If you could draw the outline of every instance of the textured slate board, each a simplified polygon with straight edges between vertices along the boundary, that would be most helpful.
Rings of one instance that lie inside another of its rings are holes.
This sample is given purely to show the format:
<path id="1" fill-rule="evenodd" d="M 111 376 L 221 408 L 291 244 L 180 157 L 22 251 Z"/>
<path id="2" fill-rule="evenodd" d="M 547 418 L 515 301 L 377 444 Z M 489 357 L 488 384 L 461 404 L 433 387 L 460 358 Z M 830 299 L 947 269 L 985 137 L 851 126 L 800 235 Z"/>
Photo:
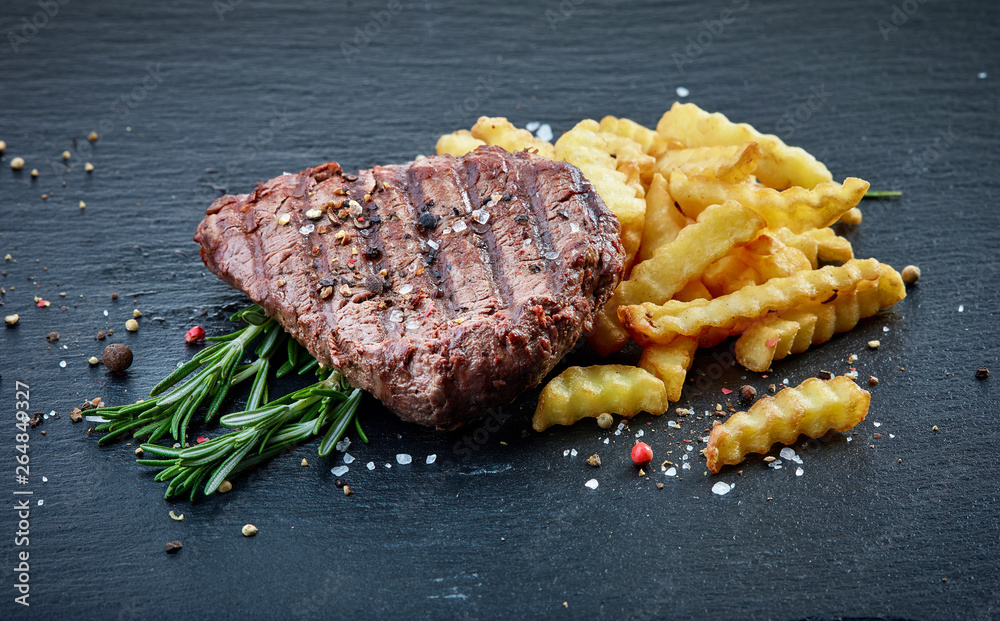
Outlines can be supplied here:
<path id="1" fill-rule="evenodd" d="M 388 3 L 280 2 L 67 3 L 27 41 L 0 51 L 0 137 L 9 144 L 0 169 L 0 252 L 17 260 L 2 265 L 3 313 L 21 313 L 21 325 L 0 332 L 0 404 L 6 424 L 0 462 L 14 469 L 14 382 L 30 383 L 32 410 L 60 412 L 31 434 L 31 488 L 46 504 L 31 509 L 31 609 L 13 604 L 15 512 L 2 511 L 3 618 L 46 618 L 73 610 L 81 618 L 316 618 L 829 618 L 988 619 L 1000 614 L 996 385 L 998 364 L 998 102 L 1000 5 L 990 2 L 708 2 L 669 6 L 656 2 L 404 3 L 369 41 L 343 52 Z M 558 134 L 581 118 L 617 114 L 653 125 L 683 85 L 690 100 L 777 133 L 823 158 L 837 177 L 863 176 L 877 189 L 902 189 L 901 200 L 866 203 L 864 224 L 848 234 L 860 255 L 923 268 L 924 277 L 906 301 L 818 349 L 778 364 L 768 380 L 724 365 L 726 349 L 700 353 L 683 403 L 704 411 L 723 399 L 720 388 L 801 380 L 823 369 L 845 372 L 849 353 L 859 353 L 858 372 L 880 377 L 868 419 L 852 435 L 806 444 L 802 477 L 755 462 L 708 477 L 696 452 L 684 480 L 639 479 L 627 463 L 633 432 L 643 428 L 659 459 L 679 460 L 684 432 L 669 437 L 665 419 L 641 418 L 607 446 L 592 424 L 524 438 L 534 393 L 503 409 L 504 424 L 443 435 L 399 423 L 371 400 L 362 405 L 371 445 L 350 447 L 357 460 L 346 478 L 358 493 L 344 499 L 313 443 L 237 480 L 238 492 L 196 504 L 163 502 L 163 487 L 132 462 L 132 446 L 101 447 L 65 414 L 88 396 L 119 404 L 139 398 L 188 352 L 180 337 L 196 321 L 215 334 L 227 329 L 222 308 L 242 300 L 203 269 L 190 238 L 207 202 L 222 189 L 245 191 L 261 180 L 334 158 L 350 170 L 431 153 L 437 136 L 487 114 L 551 123 Z M 92 335 L 110 326 L 137 354 L 126 378 L 87 368 L 86 358 L 101 351 Z M 0 16 L 5 42 L 41 9 L 34 1 L 9 0 Z M 36 181 L 8 169 L 14 155 L 42 172 Z M 135 306 L 146 314 L 136 335 L 120 329 Z M 708 492 L 717 479 L 737 484 L 725 498 Z M 185 543 L 179 555 L 166 556 L 162 544 L 176 538 Z M 581 462 L 596 450 L 605 464 L 595 472 Z M 982 365 L 994 367 L 994 377 L 980 383 L 972 375 Z M 12 499 L 12 473 L 0 477 L 0 492 Z M 261 528 L 253 540 L 238 534 L 247 521 Z M 84 137 L 98 127 L 102 137 L 90 153 Z M 393 464 L 398 451 L 415 455 L 408 468 Z M 35 294 L 54 302 L 48 310 L 33 307 Z M 43 336 L 53 329 L 63 336 L 51 349 Z M 64 148 L 75 153 L 64 170 L 58 158 Z M 863 347 L 873 337 L 884 343 L 876 353 Z M 593 475 L 601 481 L 596 492 L 582 486 Z"/>

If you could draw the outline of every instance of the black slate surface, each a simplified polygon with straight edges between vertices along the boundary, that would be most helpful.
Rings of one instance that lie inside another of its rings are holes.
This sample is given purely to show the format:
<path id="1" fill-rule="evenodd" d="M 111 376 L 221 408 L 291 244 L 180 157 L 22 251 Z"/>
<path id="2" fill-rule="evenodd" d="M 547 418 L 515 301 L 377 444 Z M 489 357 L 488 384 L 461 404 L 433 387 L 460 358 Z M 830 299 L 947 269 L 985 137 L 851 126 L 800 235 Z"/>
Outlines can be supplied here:
<path id="1" fill-rule="evenodd" d="M 278 3 L 265 0 L 137 3 L 6 0 L 0 10 L 0 136 L 8 145 L 0 165 L 0 243 L 3 314 L 20 313 L 20 325 L 0 331 L 0 391 L 2 484 L 0 617 L 49 619 L 73 612 L 73 618 L 444 618 L 987 619 L 1000 617 L 997 418 L 998 321 L 1000 5 L 993 2 L 614 2 L 575 0 L 503 3 L 412 2 Z M 689 100 L 802 145 L 828 164 L 835 177 L 862 176 L 876 189 L 902 189 L 904 198 L 864 203 L 864 224 L 847 234 L 859 255 L 922 268 L 923 278 L 904 302 L 813 351 L 781 361 L 768 379 L 729 366 L 726 346 L 699 354 L 682 404 L 702 411 L 726 400 L 720 389 L 801 380 L 823 369 L 845 372 L 852 352 L 861 376 L 878 375 L 869 418 L 852 433 L 801 447 L 804 476 L 753 461 L 708 477 L 696 449 L 681 479 L 637 477 L 627 452 L 640 428 L 660 459 L 680 460 L 684 437 L 697 437 L 703 422 L 686 420 L 672 438 L 665 418 L 639 417 L 617 438 L 589 424 L 525 436 L 535 393 L 502 410 L 501 422 L 444 435 L 400 423 L 370 399 L 362 407 L 371 444 L 353 443 L 349 499 L 334 487 L 330 468 L 341 460 L 316 458 L 314 442 L 236 480 L 237 492 L 195 503 L 168 502 L 124 442 L 105 449 L 67 414 L 85 398 L 99 396 L 114 404 L 136 400 L 190 351 L 180 336 L 196 322 L 215 334 L 228 329 L 223 310 L 243 300 L 204 270 L 190 237 L 207 204 L 220 190 L 247 191 L 258 181 L 334 158 L 351 170 L 432 152 L 437 136 L 488 114 L 550 123 L 558 135 L 581 118 L 615 114 L 653 125 L 684 86 Z M 30 432 L 30 483 L 15 484 L 15 383 L 29 383 L 31 411 L 59 413 Z M 108 327 L 135 351 L 136 363 L 124 378 L 89 368 L 85 359 L 101 352 L 93 334 Z M 15 490 L 32 490 L 29 547 L 15 547 Z M 30 551 L 30 609 L 14 603 L 18 551 Z M 134 307 L 145 313 L 138 334 L 122 329 Z M 716 480 L 737 484 L 726 497 L 710 494 Z M 582 460 L 596 450 L 604 466 L 591 470 Z M 183 540 L 183 551 L 168 557 L 163 544 Z M 248 521 L 261 529 L 254 539 L 239 535 Z M 28 160 L 20 174 L 8 167 L 16 155 Z M 979 366 L 994 368 L 991 379 L 974 379 Z M 394 463 L 403 451 L 415 457 L 408 467 Z M 85 139 L 90 130 L 102 135 L 92 149 Z M 36 309 L 36 294 L 53 303 Z"/>

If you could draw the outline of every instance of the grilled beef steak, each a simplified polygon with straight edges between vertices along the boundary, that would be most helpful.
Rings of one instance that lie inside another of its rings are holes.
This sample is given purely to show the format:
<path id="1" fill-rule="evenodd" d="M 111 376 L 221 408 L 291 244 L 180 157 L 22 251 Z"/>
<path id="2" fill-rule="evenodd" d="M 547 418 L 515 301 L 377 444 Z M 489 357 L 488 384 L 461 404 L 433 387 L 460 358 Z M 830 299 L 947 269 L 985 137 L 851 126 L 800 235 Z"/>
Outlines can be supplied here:
<path id="1" fill-rule="evenodd" d="M 484 415 L 487 407 L 507 404 L 524 390 L 538 384 L 586 330 L 619 281 L 623 263 L 618 222 L 577 168 L 567 163 L 549 160 L 527 152 L 509 153 L 497 147 L 482 147 L 461 158 L 444 155 L 347 174 L 334 162 L 272 179 L 249 194 L 221 197 L 212 204 L 195 237 L 207 268 L 264 308 L 326 367 L 337 366 L 352 384 L 372 393 L 403 419 L 448 430 Z"/>

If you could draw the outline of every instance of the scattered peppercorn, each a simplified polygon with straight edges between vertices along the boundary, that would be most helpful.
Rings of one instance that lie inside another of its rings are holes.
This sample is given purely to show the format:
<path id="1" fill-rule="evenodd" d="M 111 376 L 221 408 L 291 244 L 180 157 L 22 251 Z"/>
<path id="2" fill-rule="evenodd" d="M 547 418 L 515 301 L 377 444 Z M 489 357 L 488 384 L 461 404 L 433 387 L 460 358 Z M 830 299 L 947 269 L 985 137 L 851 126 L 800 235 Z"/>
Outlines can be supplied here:
<path id="1" fill-rule="evenodd" d="M 87 173 L 88 173 L 92 172 L 95 168 L 93 164 L 89 162 L 86 162 L 84 168 Z"/>
<path id="2" fill-rule="evenodd" d="M 99 137 L 97 132 L 91 132 L 88 136 L 88 140 L 93 143 L 97 141 Z"/>
<path id="3" fill-rule="evenodd" d="M 418 224 L 425 230 L 430 230 L 434 229 L 437 225 L 438 220 L 433 214 L 427 213 L 422 213 L 418 220 Z"/>
<path id="4" fill-rule="evenodd" d="M 52 342 L 56 342 L 59 340 L 60 336 L 58 332 L 54 331 L 52 331 L 46 335 L 46 340 L 51 343 Z"/>
<path id="5" fill-rule="evenodd" d="M 225 479 L 218 487 L 217 491 L 221 493 L 227 493 L 232 490 L 233 486 L 231 482 Z"/>
<path id="6" fill-rule="evenodd" d="M 5 151 L 6 147 L 6 142 L 2 140 L 0 140 L 0 153 L 2 153 Z"/>
<path id="7" fill-rule="evenodd" d="M 79 208 L 81 209 L 85 209 L 86 207 L 86 203 L 82 200 L 80 201 L 79 202 Z"/>
<path id="8" fill-rule="evenodd" d="M 251 537 L 257 534 L 258 529 L 255 525 L 251 524 L 245 524 L 241 530 L 242 534 L 246 537 Z"/>
<path id="9" fill-rule="evenodd" d="M 133 361 L 133 353 L 127 345 L 116 343 L 106 347 L 102 355 L 102 362 L 110 371 L 117 372 L 122 372 L 129 368 Z"/>
<path id="10" fill-rule="evenodd" d="M 749 403 L 753 401 L 756 397 L 757 393 L 755 388 L 749 385 L 745 385 L 741 387 L 739 392 L 741 400 L 745 403 Z"/>
<path id="11" fill-rule="evenodd" d="M 876 386 L 879 384 L 879 380 L 876 376 L 870 375 L 869 378 L 868 382 L 870 386 Z"/>
<path id="12" fill-rule="evenodd" d="M 656 485 L 656 487 L 658 490 L 662 490 L 664 488 L 664 484 L 662 482 L 658 482 Z"/>
<path id="13" fill-rule="evenodd" d="M 308 460 L 305 458 L 304 457 L 301 461 L 301 467 L 307 467 L 308 465 Z"/>
<path id="14" fill-rule="evenodd" d="M 344 485 L 343 489 L 345 497 L 346 496 L 350 496 L 353 492 L 349 485 Z"/>
<path id="15" fill-rule="evenodd" d="M 774 394 L 776 391 L 776 385 L 774 384 L 770 384 L 768 387 L 768 392 Z"/>
<path id="16" fill-rule="evenodd" d="M 820 370 L 817 375 L 818 379 L 828 380 L 833 378 L 834 374 L 831 372 L 824 370 Z"/>
<path id="17" fill-rule="evenodd" d="M 25 162 L 24 158 L 18 157 L 14 157 L 10 163 L 10 167 L 14 170 L 20 170 L 24 168 Z"/>
<path id="18" fill-rule="evenodd" d="M 601 467 L 601 460 L 598 454 L 596 453 L 587 458 L 586 463 L 591 466 L 596 467 Z"/>
<path id="19" fill-rule="evenodd" d="M 614 421 L 612 415 L 606 412 L 601 414 L 597 418 L 597 422 L 598 426 L 604 429 L 609 429 L 612 425 Z"/>
<path id="20" fill-rule="evenodd" d="M 904 267 L 901 273 L 903 281 L 907 284 L 914 284 L 921 278 L 921 271 L 919 267 L 913 265 L 909 265 Z"/>
<path id="21" fill-rule="evenodd" d="M 981 367 L 976 370 L 975 375 L 976 378 L 982 380 L 988 378 L 989 374 L 989 369 L 986 367 Z"/>
<path id="22" fill-rule="evenodd" d="M 134 319 L 128 319 L 125 325 L 126 329 L 131 332 L 136 332 L 139 328 L 138 322 Z"/>
<path id="23" fill-rule="evenodd" d="M 5 322 L 8 327 L 12 327 L 18 324 L 19 320 L 19 314 L 13 314 L 5 317 Z"/>
<path id="24" fill-rule="evenodd" d="M 108 335 L 107 331 L 101 330 L 96 334 L 95 339 L 96 340 L 105 340 Z"/>
<path id="25" fill-rule="evenodd" d="M 638 466 L 647 466 L 652 460 L 653 454 L 650 446 L 643 442 L 636 442 L 631 452 L 631 457 L 634 463 Z"/>
<path id="26" fill-rule="evenodd" d="M 39 171 L 36 169 L 32 169 L 30 173 L 31 177 L 36 178 L 39 176 Z"/>
<path id="27" fill-rule="evenodd" d="M 867 343 L 867 346 L 871 349 L 878 349 L 880 346 L 880 341 L 878 340 L 872 340 Z"/>
<path id="28" fill-rule="evenodd" d="M 880 439 L 882 438 L 882 434 L 876 432 L 874 433 L 873 434 L 873 438 L 876 439 Z"/>
<path id="29" fill-rule="evenodd" d="M 83 417 L 81 408 L 75 408 L 71 411 L 70 416 L 71 422 L 76 423 L 82 422 Z"/>
<path id="30" fill-rule="evenodd" d="M 343 480 L 339 478 L 336 478 L 334 482 L 335 486 L 338 488 L 342 488 L 345 484 Z"/>
<path id="31" fill-rule="evenodd" d="M 185 333 L 184 339 L 186 343 L 191 344 L 205 340 L 205 330 L 199 326 L 194 326 Z"/>
<path id="32" fill-rule="evenodd" d="M 68 151 L 64 151 L 62 154 L 62 159 L 65 160 L 69 160 L 71 157 L 71 153 Z"/>
<path id="33" fill-rule="evenodd" d="M 165 543 L 165 552 L 169 554 L 173 554 L 179 551 L 183 546 L 182 542 L 176 540 Z"/>

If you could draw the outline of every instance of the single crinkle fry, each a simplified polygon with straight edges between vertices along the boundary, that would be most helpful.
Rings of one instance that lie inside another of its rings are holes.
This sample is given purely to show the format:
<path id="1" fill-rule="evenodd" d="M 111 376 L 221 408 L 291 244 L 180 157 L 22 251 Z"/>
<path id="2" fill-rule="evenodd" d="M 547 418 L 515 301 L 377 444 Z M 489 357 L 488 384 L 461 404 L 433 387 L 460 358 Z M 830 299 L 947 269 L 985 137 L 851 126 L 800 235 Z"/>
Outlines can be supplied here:
<path id="1" fill-rule="evenodd" d="M 751 241 L 763 225 L 763 220 L 754 212 L 733 201 L 721 205 L 713 206 L 703 212 L 696 223 L 682 229 L 674 240 L 659 249 L 652 258 L 635 266 L 628 280 L 622 282 L 595 320 L 595 331 L 587 338 L 591 345 L 604 355 L 617 351 L 628 341 L 629 335 L 622 326 L 618 316 L 618 306 L 648 302 L 659 304 L 666 302 L 688 282 L 701 274 L 708 265 L 731 250 L 735 245 Z"/>
<path id="2" fill-rule="evenodd" d="M 659 156 L 670 148 L 669 143 L 655 131 L 627 118 L 618 118 L 611 116 L 606 116 L 599 122 L 599 127 L 602 132 L 611 132 L 624 137 L 630 138 L 640 144 L 645 153 L 655 158 Z"/>
<path id="3" fill-rule="evenodd" d="M 689 337 L 679 336 L 666 345 L 654 344 L 645 347 L 639 362 L 639 366 L 659 378 L 665 386 L 667 399 L 672 402 L 679 401 L 687 373 L 691 366 L 698 344 L 697 339 Z"/>
<path id="4" fill-rule="evenodd" d="M 469 130 L 461 129 L 449 134 L 444 134 L 437 140 L 436 149 L 437 154 L 448 154 L 456 157 L 460 157 L 474 150 L 478 147 L 486 144 L 484 141 L 474 137 Z"/>
<path id="5" fill-rule="evenodd" d="M 599 136 L 605 141 L 605 148 L 614 158 L 619 171 L 628 173 L 624 168 L 630 163 L 634 163 L 638 170 L 640 177 L 647 180 L 651 179 L 656 159 L 645 153 L 641 144 L 629 137 L 606 131 L 600 131 Z"/>
<path id="6" fill-rule="evenodd" d="M 874 315 L 881 309 L 895 304 L 906 297 L 905 286 L 899 273 L 889 266 L 882 264 L 880 269 L 881 273 L 877 281 L 864 280 L 858 283 L 854 289 L 839 291 L 834 300 L 823 302 L 810 302 L 794 308 L 765 316 L 747 326 L 735 344 L 735 354 L 738 362 L 750 371 L 766 372 L 773 361 L 782 359 L 788 355 L 806 351 L 809 347 L 829 341 L 835 333 L 845 332 L 854 328 L 861 319 Z"/>
<path id="7" fill-rule="evenodd" d="M 642 232 L 642 239 L 636 259 L 640 263 L 651 258 L 659 248 L 673 241 L 681 230 L 689 223 L 686 217 L 678 210 L 668 192 L 666 180 L 660 174 L 654 174 L 648 190 L 645 196 L 646 208 L 645 225 Z"/>
<path id="8" fill-rule="evenodd" d="M 799 187 L 794 187 L 781 192 L 767 187 L 748 183 L 731 184 L 698 176 L 689 176 L 676 169 L 669 176 L 669 192 L 687 217 L 695 217 L 707 206 L 729 200 L 735 200 L 759 213 L 765 219 L 768 228 L 774 230 L 785 226 L 795 233 L 832 225 L 846 212 L 857 205 L 869 188 L 869 183 L 854 177 L 847 178 L 843 184 L 824 182 L 809 190 Z"/>
<path id="9" fill-rule="evenodd" d="M 730 294 L 712 299 L 687 302 L 668 301 L 664 304 L 646 303 L 618 307 L 618 315 L 623 325 L 642 346 L 651 342 L 667 343 L 677 334 L 699 337 L 715 328 L 734 334 L 740 333 L 752 321 L 772 311 L 786 310 L 812 300 L 824 300 L 840 290 L 852 289 L 862 280 L 876 280 L 880 274 L 880 263 L 874 259 L 849 261 L 842 266 L 827 266 L 818 270 L 802 271 L 786 278 L 775 278 L 761 285 L 749 286 Z"/>
<path id="10" fill-rule="evenodd" d="M 533 430 L 540 432 L 555 424 L 570 425 L 586 417 L 596 417 L 605 412 L 618 414 L 630 418 L 643 411 L 658 415 L 663 413 L 668 406 L 666 391 L 663 382 L 653 375 L 640 368 L 626 365 L 601 365 L 589 367 L 570 367 L 549 382 L 541 392 L 532 421 Z"/>
<path id="11" fill-rule="evenodd" d="M 832 176 L 826 167 L 803 149 L 786 145 L 779 137 L 769 134 L 762 134 L 748 124 L 732 122 L 720 113 L 709 113 L 692 104 L 682 104 L 675 102 L 669 111 L 664 114 L 657 126 L 657 132 L 666 139 L 676 139 L 688 147 L 736 145 L 757 141 L 763 153 L 755 173 L 762 183 L 775 189 L 782 190 L 795 186 L 811 189 L 821 183 L 832 181 Z"/>
<path id="12" fill-rule="evenodd" d="M 736 183 L 746 181 L 754 171 L 762 156 L 762 152 L 756 141 L 739 145 L 698 147 L 670 150 L 661 155 L 655 162 L 654 170 L 667 177 L 676 170 L 690 176 L 696 175 L 729 183 Z"/>
<path id="13" fill-rule="evenodd" d="M 821 228 L 809 230 L 798 234 L 794 233 L 787 228 L 781 228 L 772 233 L 786 245 L 801 250 L 809 260 L 814 270 L 818 265 L 818 260 L 846 262 L 854 258 L 853 248 L 849 240 L 838 235 L 830 228 Z"/>
<path id="14" fill-rule="evenodd" d="M 577 167 L 591 183 L 608 208 L 618 217 L 621 225 L 621 240 L 626 253 L 626 274 L 638 250 L 645 219 L 645 201 L 638 197 L 634 184 L 630 185 L 629 177 L 617 169 L 617 162 L 610 154 L 605 139 L 600 136 L 598 122 L 587 119 L 577 124 L 574 128 L 562 135 L 555 145 L 555 158 L 569 162 Z"/>
<path id="15" fill-rule="evenodd" d="M 844 375 L 827 380 L 811 378 L 794 388 L 786 388 L 772 397 L 763 397 L 746 411 L 733 414 L 725 423 L 715 426 L 711 431 L 707 447 L 703 450 L 709 470 L 717 474 L 723 466 L 740 464 L 748 453 L 765 454 L 774 443 L 793 444 L 801 434 L 815 439 L 831 431 L 847 431 L 865 419 L 870 403 L 870 394 Z"/>
<path id="16" fill-rule="evenodd" d="M 504 117 L 484 117 L 479 118 L 476 123 L 471 129 L 472 136 L 490 145 L 498 146 L 510 152 L 525 150 L 531 150 L 544 157 L 554 159 L 554 148 L 551 143 L 538 139 L 530 132 L 524 129 L 518 129 Z"/>
<path id="17" fill-rule="evenodd" d="M 675 293 L 672 299 L 684 302 L 698 299 L 711 300 L 713 296 L 702 282 L 698 278 L 688 282 L 682 289 Z"/>

